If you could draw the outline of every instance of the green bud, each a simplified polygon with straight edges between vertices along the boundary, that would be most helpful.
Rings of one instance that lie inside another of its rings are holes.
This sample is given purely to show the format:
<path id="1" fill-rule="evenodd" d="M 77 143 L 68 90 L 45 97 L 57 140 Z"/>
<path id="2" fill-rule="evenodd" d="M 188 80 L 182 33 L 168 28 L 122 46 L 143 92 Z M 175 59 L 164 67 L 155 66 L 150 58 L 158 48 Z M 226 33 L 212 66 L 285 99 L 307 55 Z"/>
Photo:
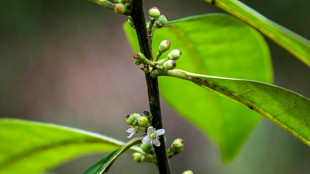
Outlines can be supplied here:
<path id="1" fill-rule="evenodd" d="M 140 153 L 136 152 L 137 153 L 133 153 L 132 156 L 133 160 L 137 162 L 142 163 L 143 162 L 145 157 Z"/>
<path id="2" fill-rule="evenodd" d="M 181 149 L 175 149 L 175 153 L 178 154 L 182 153 L 184 150 L 184 148 L 179 148 Z"/>
<path id="3" fill-rule="evenodd" d="M 152 120 L 152 114 L 150 112 L 146 111 L 144 111 L 143 114 L 143 116 L 147 117 L 149 121 Z"/>
<path id="4" fill-rule="evenodd" d="M 167 60 L 163 65 L 164 68 L 168 70 L 174 69 L 176 66 L 176 62 L 173 60 Z"/>
<path id="5" fill-rule="evenodd" d="M 158 8 L 157 7 L 153 7 L 149 9 L 148 13 L 150 17 L 157 18 L 160 16 L 160 12 Z"/>
<path id="6" fill-rule="evenodd" d="M 137 64 L 144 63 L 146 58 L 145 57 L 143 53 L 137 53 L 133 55 L 134 60 Z"/>
<path id="7" fill-rule="evenodd" d="M 170 48 L 170 41 L 169 40 L 165 40 L 161 42 L 159 46 L 159 51 L 162 53 L 166 51 Z"/>
<path id="8" fill-rule="evenodd" d="M 184 171 L 182 174 L 195 174 L 190 170 L 186 170 L 188 171 Z"/>
<path id="9" fill-rule="evenodd" d="M 140 146 L 142 150 L 146 153 L 152 152 L 150 151 L 154 148 L 153 147 L 152 143 L 148 142 L 146 143 L 140 145 L 142 146 Z"/>
<path id="10" fill-rule="evenodd" d="M 127 117 L 128 116 L 125 117 L 127 124 L 132 125 L 134 124 L 136 120 L 140 117 L 140 114 L 134 113 L 132 114 L 131 114 Z"/>
<path id="11" fill-rule="evenodd" d="M 177 150 L 182 149 L 183 152 L 184 144 L 184 140 L 180 139 L 182 138 L 178 138 L 174 140 L 171 146 Z"/>
<path id="12" fill-rule="evenodd" d="M 138 120 L 138 122 L 139 126 L 143 127 L 147 127 L 149 123 L 148 118 L 143 116 L 140 116 Z"/>
<path id="13" fill-rule="evenodd" d="M 171 60 L 177 60 L 180 56 L 182 53 L 180 50 L 176 49 L 172 50 L 168 55 L 168 58 Z"/>
<path id="14" fill-rule="evenodd" d="M 124 4 L 122 3 L 117 3 L 116 5 L 115 3 L 114 10 L 115 12 L 119 14 L 124 14 L 126 10 L 126 8 Z"/>
<path id="15" fill-rule="evenodd" d="M 166 16 L 165 15 L 161 15 L 158 17 L 158 21 L 161 26 L 166 25 L 168 24 L 168 20 Z"/>

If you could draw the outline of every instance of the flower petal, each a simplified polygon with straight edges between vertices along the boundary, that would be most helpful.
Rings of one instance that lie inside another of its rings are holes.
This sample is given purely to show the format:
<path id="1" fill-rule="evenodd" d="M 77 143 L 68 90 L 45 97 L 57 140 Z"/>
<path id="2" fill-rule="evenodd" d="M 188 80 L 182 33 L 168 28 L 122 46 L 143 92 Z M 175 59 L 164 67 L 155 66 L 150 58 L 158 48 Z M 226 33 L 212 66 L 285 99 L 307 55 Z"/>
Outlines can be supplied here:
<path id="1" fill-rule="evenodd" d="M 135 128 L 131 128 L 127 129 L 127 132 L 130 133 L 135 133 Z"/>
<path id="2" fill-rule="evenodd" d="M 149 126 L 151 127 L 148 127 L 147 134 L 151 134 L 149 133 L 154 132 L 154 130 L 153 126 Z"/>
<path id="3" fill-rule="evenodd" d="M 152 140 L 154 145 L 158 147 L 160 146 L 160 141 L 158 139 L 154 139 Z"/>
<path id="4" fill-rule="evenodd" d="M 149 135 L 146 135 L 142 140 L 143 145 L 144 144 L 150 141 L 150 139 Z"/>
<path id="5" fill-rule="evenodd" d="M 157 137 L 162 135 L 166 132 L 165 131 L 164 129 L 160 129 L 155 131 Z"/>
<path id="6" fill-rule="evenodd" d="M 131 133 L 128 137 L 127 135 L 127 138 L 131 138 L 135 133 Z"/>

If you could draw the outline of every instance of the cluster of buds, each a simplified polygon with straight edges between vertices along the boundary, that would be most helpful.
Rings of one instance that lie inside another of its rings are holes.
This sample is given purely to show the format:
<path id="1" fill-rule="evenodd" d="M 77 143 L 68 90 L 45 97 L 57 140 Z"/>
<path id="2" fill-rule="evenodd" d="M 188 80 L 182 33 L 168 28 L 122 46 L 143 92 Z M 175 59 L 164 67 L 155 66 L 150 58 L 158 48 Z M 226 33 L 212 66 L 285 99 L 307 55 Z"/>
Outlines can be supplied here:
<path id="1" fill-rule="evenodd" d="M 133 113 L 129 115 L 126 116 L 125 119 L 127 123 L 130 127 L 127 131 L 127 132 L 131 134 L 127 137 L 130 138 L 136 133 L 145 133 L 147 129 L 147 128 L 151 126 L 152 116 L 150 112 L 144 110 L 143 115 L 141 115 L 137 113 Z"/>
<path id="2" fill-rule="evenodd" d="M 157 61 L 161 56 L 161 55 L 169 50 L 170 46 L 170 42 L 169 40 L 165 40 L 160 43 L 158 52 L 157 53 L 155 59 L 154 57 L 154 61 L 151 61 L 145 57 L 143 53 L 135 53 L 133 57 L 136 64 L 141 65 L 141 69 L 143 69 L 146 73 L 150 72 L 154 68 L 167 70 L 171 70 L 175 68 L 176 67 L 176 63 L 175 61 L 181 56 L 182 52 L 178 49 L 174 49 L 168 53 L 166 57 L 158 61 Z"/>
<path id="3" fill-rule="evenodd" d="M 130 12 L 130 8 L 131 4 L 130 5 L 130 0 L 115 0 L 113 1 L 117 3 L 113 4 L 114 8 L 114 12 L 118 14 L 127 14 L 127 16 Z"/>
<path id="4" fill-rule="evenodd" d="M 155 162 L 156 160 L 155 155 L 155 151 L 153 146 L 152 143 L 148 142 L 147 143 L 141 144 L 140 147 L 144 153 L 136 152 L 132 154 L 132 156 L 133 160 L 139 163 L 148 162 Z"/>
<path id="5" fill-rule="evenodd" d="M 154 32 L 157 28 L 161 28 L 167 26 L 168 26 L 168 20 L 167 16 L 161 14 L 160 10 L 156 7 L 151 7 L 148 12 L 150 18 L 150 22 L 147 25 L 148 33 L 151 38 Z"/>
<path id="6" fill-rule="evenodd" d="M 179 49 L 174 49 L 168 53 L 167 57 L 166 57 L 162 59 L 157 62 L 157 68 L 159 68 L 169 70 L 174 69 L 176 67 L 176 63 L 175 60 L 179 59 L 182 53 Z M 157 52 L 155 60 L 159 59 L 163 53 L 164 53 L 169 50 L 170 46 L 170 42 L 169 40 L 165 40 L 160 43 L 158 52 Z"/>
<path id="7" fill-rule="evenodd" d="M 175 139 L 171 145 L 172 146 L 168 149 L 167 154 L 168 158 L 171 158 L 178 154 L 182 153 L 184 148 L 184 141 L 182 139 L 178 138 L 176 139 Z"/>
<path id="8" fill-rule="evenodd" d="M 151 20 L 155 21 L 155 24 L 157 28 L 160 28 L 164 26 L 167 26 L 168 22 L 168 20 L 167 16 L 163 15 L 161 15 L 160 11 L 157 7 L 153 7 L 149 9 L 148 13 L 151 21 L 153 21 Z"/>
<path id="9" fill-rule="evenodd" d="M 152 115 L 149 111 L 144 111 L 142 115 L 141 115 L 137 113 L 133 113 L 129 115 L 126 116 L 125 119 L 130 128 L 126 131 L 131 134 L 127 137 L 130 138 L 136 133 L 141 133 L 145 135 L 143 139 L 142 140 L 140 147 L 142 149 L 143 153 L 137 152 L 132 155 L 134 161 L 141 163 L 144 162 L 151 162 L 156 163 L 156 160 L 155 153 L 153 145 L 158 147 L 161 144 L 159 140 L 159 136 L 161 136 L 165 133 L 165 129 L 160 129 L 156 130 L 151 124 L 152 119 Z"/>

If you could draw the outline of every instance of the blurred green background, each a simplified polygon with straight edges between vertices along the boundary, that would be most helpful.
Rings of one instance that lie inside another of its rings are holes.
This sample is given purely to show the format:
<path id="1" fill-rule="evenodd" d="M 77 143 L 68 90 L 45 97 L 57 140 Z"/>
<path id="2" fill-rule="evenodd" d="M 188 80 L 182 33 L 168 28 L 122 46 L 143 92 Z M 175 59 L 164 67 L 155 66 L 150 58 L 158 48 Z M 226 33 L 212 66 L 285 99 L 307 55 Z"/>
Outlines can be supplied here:
<path id="1" fill-rule="evenodd" d="M 116 15 L 112 12 L 102 7 L 84 0 L 0 0 L 0 117 L 20 118 L 60 124 L 79 128 L 101 133 L 125 141 L 127 136 L 124 116 L 129 113 L 148 110 L 147 95 L 143 73 L 133 63 L 131 57 L 132 51 L 122 30 L 122 23 L 127 20 L 125 16 Z M 265 119 L 256 128 L 235 161 L 228 165 L 222 165 L 218 148 L 201 134 L 196 128 L 189 124 L 168 107 L 164 100 L 162 109 L 164 123 L 168 138 L 167 142 L 168 146 L 174 138 L 180 137 L 184 139 L 186 147 L 184 153 L 171 160 L 172 173 L 179 173 L 190 168 L 197 174 L 205 173 L 228 174 L 277 174 L 302 174 L 310 172 L 310 148 L 277 126 Z M 264 0 L 256 1 L 244 0 L 244 2 L 269 18 L 307 38 L 310 39 L 310 0 Z M 310 97 L 310 69 L 271 41 L 266 39 L 270 47 L 276 84 Z M 145 8 L 156 6 L 171 19 L 180 18 L 184 16 L 222 11 L 200 0 L 191 1 L 185 0 L 145 0 Z M 135 163 L 131 160 L 131 154 L 127 153 L 110 169 L 110 173 L 157 173 L 156 168 L 149 164 L 143 165 Z M 102 155 L 93 155 L 76 159 L 51 170 L 52 173 L 82 173 L 87 167 L 98 159 Z"/>

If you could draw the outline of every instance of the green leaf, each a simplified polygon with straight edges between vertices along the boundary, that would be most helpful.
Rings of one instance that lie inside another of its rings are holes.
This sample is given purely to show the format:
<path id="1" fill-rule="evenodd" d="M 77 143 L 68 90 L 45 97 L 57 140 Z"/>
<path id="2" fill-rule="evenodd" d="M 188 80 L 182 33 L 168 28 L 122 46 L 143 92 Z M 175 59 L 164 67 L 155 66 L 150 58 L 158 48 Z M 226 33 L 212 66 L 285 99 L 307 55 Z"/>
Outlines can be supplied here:
<path id="1" fill-rule="evenodd" d="M 109 152 L 114 150 L 121 146 L 124 143 L 111 138 L 97 134 L 76 129 L 50 124 L 12 119 L 0 119 L 0 173 L 20 173 L 27 174 L 40 172 L 78 156 L 98 152 Z"/>
<path id="2" fill-rule="evenodd" d="M 156 31 L 153 40 L 153 49 L 154 53 L 158 50 L 158 46 L 161 41 L 166 39 L 171 41 L 171 49 L 181 49 L 182 55 L 177 61 L 177 68 L 181 68 L 190 71 L 198 73 L 239 78 L 251 79 L 266 82 L 272 82 L 272 72 L 269 51 L 267 46 L 262 36 L 252 28 L 236 18 L 226 15 L 214 14 L 188 18 L 172 21 L 170 26 Z M 163 78 L 159 78 L 160 91 L 166 101 L 179 113 L 196 126 L 203 132 L 211 137 L 220 147 L 223 160 L 227 162 L 233 158 L 238 152 L 245 140 L 260 118 L 257 114 L 241 106 L 237 103 L 207 92 L 195 85 L 179 79 Z M 125 29 L 130 42 L 134 45 L 136 50 L 139 50 L 134 31 L 126 24 Z"/>
<path id="3" fill-rule="evenodd" d="M 137 137 L 132 139 L 123 146 L 117 150 L 106 155 L 101 159 L 94 164 L 88 169 L 83 173 L 86 174 L 99 174 L 106 173 L 109 169 L 113 163 L 121 154 L 127 150 L 132 146 L 136 144 L 141 143 L 142 139 L 141 137 Z"/>
<path id="4" fill-rule="evenodd" d="M 207 2 L 211 3 L 215 2 L 215 5 L 219 7 L 244 21 L 252 26 L 280 45 L 298 58 L 304 63 L 310 67 L 310 41 L 295 33 L 283 27 L 268 19 L 254 10 L 237 0 L 204 0 Z"/>
<path id="5" fill-rule="evenodd" d="M 176 69 L 161 74 L 188 80 L 202 87 L 213 90 L 243 104 L 252 110 L 253 110 L 264 116 L 278 125 L 302 141 L 310 147 L 310 100 L 301 95 L 277 86 L 255 81 L 218 77 L 191 73 L 181 70 Z"/>

